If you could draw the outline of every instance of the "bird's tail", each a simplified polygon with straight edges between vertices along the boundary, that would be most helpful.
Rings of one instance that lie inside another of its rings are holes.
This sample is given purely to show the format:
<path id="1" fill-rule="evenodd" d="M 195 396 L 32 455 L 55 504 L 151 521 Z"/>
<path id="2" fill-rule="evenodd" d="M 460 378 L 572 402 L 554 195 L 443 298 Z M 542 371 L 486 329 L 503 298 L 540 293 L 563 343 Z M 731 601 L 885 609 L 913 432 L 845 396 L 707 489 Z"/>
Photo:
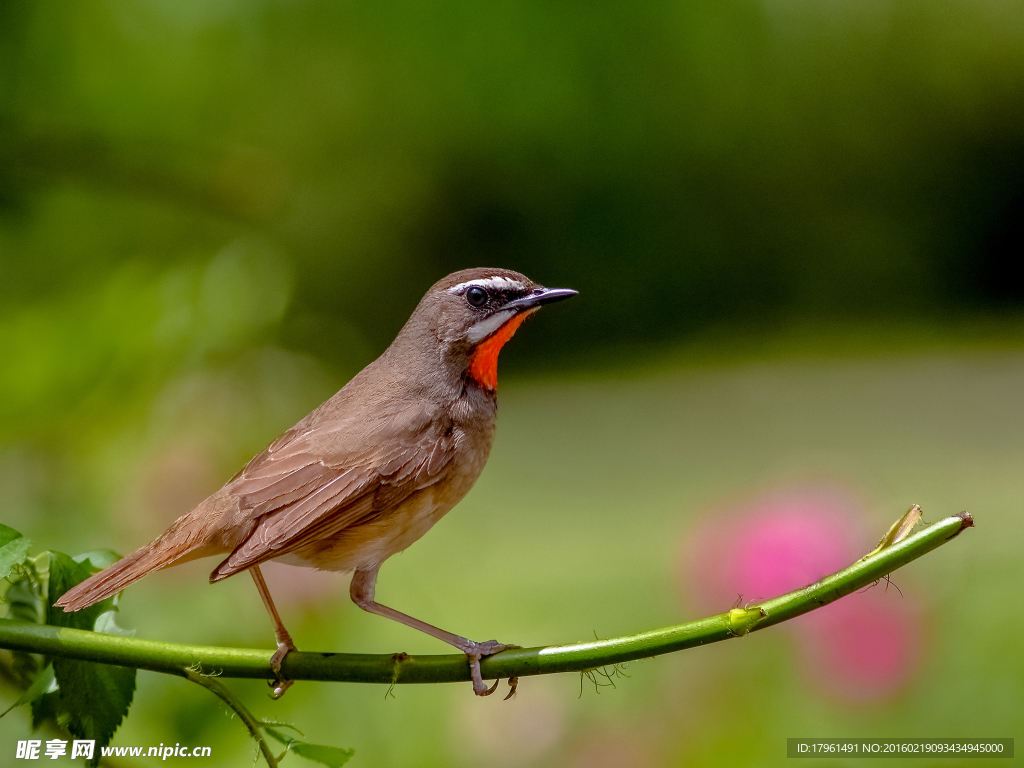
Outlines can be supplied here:
<path id="1" fill-rule="evenodd" d="M 202 538 L 189 534 L 190 525 L 184 524 L 191 515 L 186 515 L 174 523 L 162 536 L 77 585 L 61 596 L 54 604 L 68 612 L 80 610 L 113 595 L 149 573 L 205 555 Z"/>

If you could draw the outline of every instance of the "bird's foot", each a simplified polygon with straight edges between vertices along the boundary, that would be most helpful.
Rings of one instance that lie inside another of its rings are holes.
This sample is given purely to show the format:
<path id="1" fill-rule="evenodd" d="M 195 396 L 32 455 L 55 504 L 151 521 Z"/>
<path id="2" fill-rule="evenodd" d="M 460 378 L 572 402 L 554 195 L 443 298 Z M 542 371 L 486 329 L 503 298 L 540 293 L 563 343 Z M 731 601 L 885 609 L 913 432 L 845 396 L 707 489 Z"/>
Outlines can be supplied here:
<path id="1" fill-rule="evenodd" d="M 489 688 L 483 681 L 480 669 L 480 662 L 482 658 L 490 656 L 506 650 L 520 648 L 520 646 L 500 643 L 495 640 L 483 642 L 471 642 L 464 650 L 469 658 L 474 692 L 477 696 L 489 696 L 495 691 L 501 679 L 497 680 Z M 512 690 L 506 700 L 515 692 L 515 688 L 518 682 L 518 678 L 510 678 L 509 683 Z"/>
<path id="2" fill-rule="evenodd" d="M 509 688 L 510 688 L 509 692 L 504 699 L 506 701 L 514 697 L 516 693 L 519 679 L 518 676 L 513 676 L 508 679 Z"/>
<path id="3" fill-rule="evenodd" d="M 278 641 L 277 646 L 277 650 L 271 658 L 271 666 L 275 674 L 275 679 L 268 681 L 273 690 L 270 697 L 273 699 L 279 699 L 290 688 L 294 681 L 283 678 L 281 671 L 282 663 L 287 654 L 298 650 L 289 636 L 283 641 Z"/>

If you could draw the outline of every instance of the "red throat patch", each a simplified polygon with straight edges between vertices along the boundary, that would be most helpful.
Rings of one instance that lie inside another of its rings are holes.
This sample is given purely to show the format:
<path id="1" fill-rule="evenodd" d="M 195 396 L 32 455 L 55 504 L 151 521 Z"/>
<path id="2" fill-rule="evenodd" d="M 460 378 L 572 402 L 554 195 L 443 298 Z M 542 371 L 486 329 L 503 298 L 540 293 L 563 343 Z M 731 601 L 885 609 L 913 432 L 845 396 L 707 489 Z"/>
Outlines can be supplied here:
<path id="1" fill-rule="evenodd" d="M 527 311 L 519 312 L 504 323 L 501 327 L 478 346 L 471 355 L 468 370 L 471 377 L 481 386 L 490 391 L 496 390 L 497 382 L 497 365 L 499 352 L 503 345 L 511 338 L 522 323 L 536 309 L 532 309 Z"/>

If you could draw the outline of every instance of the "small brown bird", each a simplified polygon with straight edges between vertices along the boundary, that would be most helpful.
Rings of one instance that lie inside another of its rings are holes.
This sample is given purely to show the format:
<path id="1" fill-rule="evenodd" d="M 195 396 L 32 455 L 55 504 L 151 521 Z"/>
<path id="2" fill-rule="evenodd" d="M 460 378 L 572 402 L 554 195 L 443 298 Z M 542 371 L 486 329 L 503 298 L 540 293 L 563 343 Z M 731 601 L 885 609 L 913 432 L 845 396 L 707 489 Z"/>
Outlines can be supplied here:
<path id="1" fill-rule="evenodd" d="M 481 680 L 480 659 L 511 647 L 494 641 L 475 642 L 433 626 L 374 601 L 375 585 L 382 562 L 415 542 L 463 498 L 475 482 L 488 459 L 496 426 L 497 353 L 527 317 L 543 305 L 576 295 L 574 290 L 544 288 L 515 271 L 482 268 L 459 271 L 439 281 L 428 291 L 393 343 L 341 390 L 271 444 L 217 492 L 173 523 L 161 537 L 68 591 L 54 604 L 74 612 L 112 595 L 152 571 L 207 556 L 229 554 L 210 574 L 213 583 L 248 569 L 274 623 L 278 649 L 272 659 L 278 696 L 291 684 L 281 676 L 281 661 L 295 646 L 276 609 L 258 565 L 268 560 L 332 571 L 354 571 L 350 589 L 351 599 L 363 610 L 396 620 L 455 646 L 470 658 L 474 690 L 479 696 L 493 692 Z"/>

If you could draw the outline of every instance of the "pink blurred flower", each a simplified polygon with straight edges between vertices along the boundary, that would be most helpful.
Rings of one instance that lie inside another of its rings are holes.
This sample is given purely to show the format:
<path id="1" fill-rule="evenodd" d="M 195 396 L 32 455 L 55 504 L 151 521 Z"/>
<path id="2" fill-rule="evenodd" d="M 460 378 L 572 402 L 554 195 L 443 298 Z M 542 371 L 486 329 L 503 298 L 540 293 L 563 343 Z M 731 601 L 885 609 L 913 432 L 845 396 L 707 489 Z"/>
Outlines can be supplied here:
<path id="1" fill-rule="evenodd" d="M 802 672 L 816 688 L 847 701 L 873 701 L 895 694 L 909 681 L 918 664 L 923 633 L 921 629 L 922 619 L 917 602 L 904 590 L 904 598 L 883 582 L 872 589 L 844 598 L 829 606 L 796 620 L 800 622 L 793 631 L 798 642 Z"/>
<path id="2" fill-rule="evenodd" d="M 682 562 L 681 582 L 690 601 L 701 613 L 723 612 L 736 603 L 754 603 L 805 586 L 852 563 L 876 544 L 862 529 L 867 514 L 861 501 L 849 491 L 838 487 L 818 486 L 782 490 L 745 501 L 705 517 L 686 538 Z M 798 661 L 806 678 L 819 690 L 849 701 L 873 700 L 895 694 L 911 676 L 919 657 L 920 609 L 904 587 L 904 596 L 883 584 L 847 597 L 779 628 L 792 633 L 799 648 Z"/>

